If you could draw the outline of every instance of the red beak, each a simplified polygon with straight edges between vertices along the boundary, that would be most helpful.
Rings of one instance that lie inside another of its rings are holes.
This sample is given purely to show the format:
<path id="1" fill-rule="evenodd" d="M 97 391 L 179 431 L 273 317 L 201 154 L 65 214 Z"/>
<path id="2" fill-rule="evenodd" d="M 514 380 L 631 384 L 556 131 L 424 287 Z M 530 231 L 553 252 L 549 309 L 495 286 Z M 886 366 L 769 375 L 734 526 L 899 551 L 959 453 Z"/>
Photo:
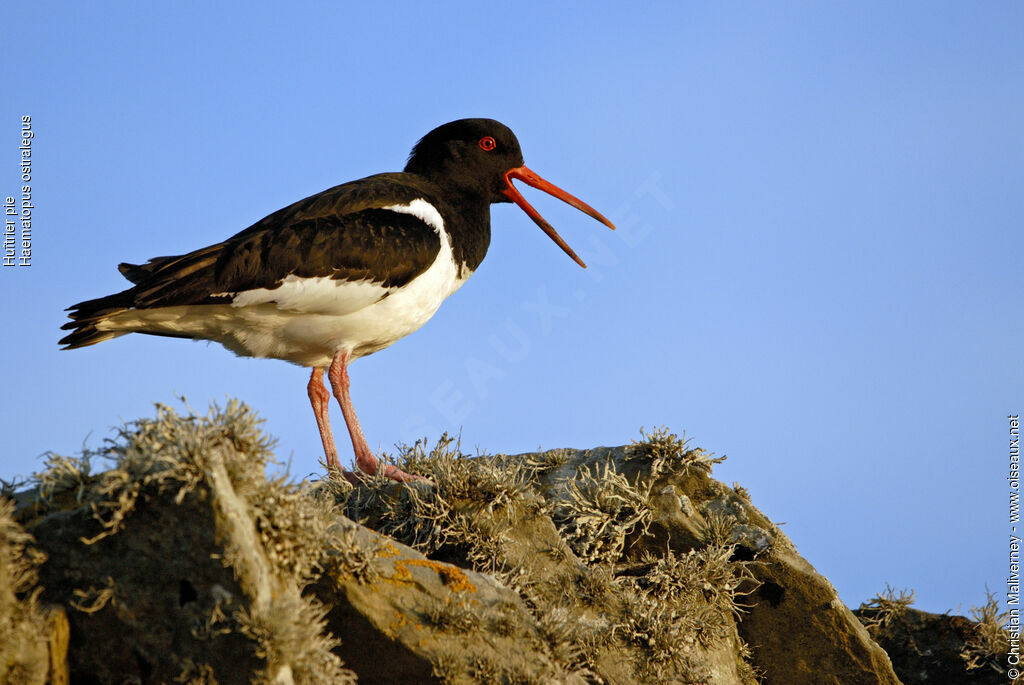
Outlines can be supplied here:
<path id="1" fill-rule="evenodd" d="M 510 169 L 504 176 L 508 187 L 501 192 L 516 204 L 560 247 L 575 261 L 582 267 L 586 268 L 585 264 L 559 235 L 555 230 L 526 200 L 512 184 L 512 179 L 518 179 L 531 186 L 541 190 L 567 203 L 606 225 L 614 231 L 614 226 L 611 222 L 594 209 L 574 196 L 545 180 L 525 166 Z"/>

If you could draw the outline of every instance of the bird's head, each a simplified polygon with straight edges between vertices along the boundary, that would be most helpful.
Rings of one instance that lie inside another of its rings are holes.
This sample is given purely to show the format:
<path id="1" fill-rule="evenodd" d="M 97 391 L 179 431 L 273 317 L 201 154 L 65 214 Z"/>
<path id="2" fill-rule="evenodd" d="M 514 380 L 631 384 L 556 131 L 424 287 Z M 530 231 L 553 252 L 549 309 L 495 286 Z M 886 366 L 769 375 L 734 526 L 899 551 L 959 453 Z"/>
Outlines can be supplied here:
<path id="1" fill-rule="evenodd" d="M 525 166 L 519 142 L 511 130 L 499 122 L 489 119 L 463 119 L 444 124 L 425 135 L 414 147 L 404 170 L 423 176 L 445 187 L 450 187 L 485 199 L 488 203 L 513 202 L 523 209 L 545 233 L 581 266 L 586 267 L 583 262 L 550 225 L 525 199 L 511 182 L 515 179 L 544 191 L 564 201 L 615 230 L 612 223 L 584 202 L 545 180 Z"/>

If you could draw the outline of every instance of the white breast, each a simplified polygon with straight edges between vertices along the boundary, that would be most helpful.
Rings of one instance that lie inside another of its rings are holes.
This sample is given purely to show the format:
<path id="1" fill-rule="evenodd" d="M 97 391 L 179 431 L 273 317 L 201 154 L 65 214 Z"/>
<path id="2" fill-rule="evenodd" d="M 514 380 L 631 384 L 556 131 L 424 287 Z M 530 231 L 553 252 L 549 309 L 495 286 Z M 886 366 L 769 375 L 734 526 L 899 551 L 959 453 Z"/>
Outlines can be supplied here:
<path id="1" fill-rule="evenodd" d="M 392 205 L 383 209 L 412 215 L 423 221 L 435 231 L 440 241 L 440 249 L 430 267 L 404 286 L 388 288 L 368 280 L 353 282 L 323 277 L 305 278 L 289 275 L 274 289 L 261 288 L 235 293 L 230 304 L 171 307 L 151 310 L 130 310 L 113 316 L 106 322 L 105 329 L 119 332 L 142 331 L 183 335 L 219 342 L 239 355 L 278 358 L 305 366 L 327 366 L 337 351 L 346 350 L 353 359 L 382 349 L 424 325 L 444 300 L 462 285 L 472 272 L 465 272 L 460 279 L 442 217 L 434 207 L 422 198 L 405 205 Z"/>

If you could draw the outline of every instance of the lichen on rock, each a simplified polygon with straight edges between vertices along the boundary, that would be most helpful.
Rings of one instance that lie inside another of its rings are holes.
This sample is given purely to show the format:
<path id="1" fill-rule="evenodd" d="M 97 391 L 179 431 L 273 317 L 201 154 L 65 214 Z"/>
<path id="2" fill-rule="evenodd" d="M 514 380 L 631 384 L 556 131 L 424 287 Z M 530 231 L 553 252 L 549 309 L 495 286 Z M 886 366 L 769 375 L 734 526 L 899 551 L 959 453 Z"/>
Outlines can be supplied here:
<path id="1" fill-rule="evenodd" d="M 0 498 L 0 682 L 60 682 L 60 673 L 88 682 L 279 683 L 679 683 L 742 684 L 897 683 L 889 658 L 777 526 L 751 504 L 749 492 L 713 480 L 711 470 L 721 460 L 660 427 L 627 446 L 555 450 L 522 455 L 467 455 L 447 435 L 429 449 L 425 441 L 397 449 L 392 462 L 429 480 L 400 484 L 376 475 L 353 486 L 339 478 L 296 483 L 276 467 L 270 441 L 252 410 L 233 400 L 202 415 L 158 405 L 155 417 L 128 423 L 100 448 L 74 457 L 50 455 L 28 489 L 5 487 Z M 983 665 L 994 642 L 977 632 L 963 657 Z"/>

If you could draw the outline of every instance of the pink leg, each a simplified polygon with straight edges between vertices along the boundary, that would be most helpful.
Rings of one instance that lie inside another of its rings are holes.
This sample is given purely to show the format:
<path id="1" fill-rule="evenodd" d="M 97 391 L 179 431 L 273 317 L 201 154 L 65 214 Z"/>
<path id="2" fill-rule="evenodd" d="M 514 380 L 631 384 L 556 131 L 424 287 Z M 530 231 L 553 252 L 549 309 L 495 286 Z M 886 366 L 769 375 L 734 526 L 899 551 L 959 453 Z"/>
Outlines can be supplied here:
<path id="1" fill-rule="evenodd" d="M 349 392 L 350 380 L 347 372 L 348 356 L 347 352 L 337 352 L 328 371 L 328 378 L 331 384 L 334 394 L 340 405 L 350 434 L 355 454 L 355 461 L 357 469 L 369 475 L 374 475 L 378 472 L 379 463 L 367 444 L 354 410 Z M 384 475 L 396 481 L 420 480 L 423 478 L 409 474 L 387 464 L 384 468 Z"/>
<path id="2" fill-rule="evenodd" d="M 308 393 L 315 416 L 325 452 L 328 469 L 342 471 L 329 422 L 329 404 L 331 395 L 323 384 L 323 368 L 313 368 L 311 377 L 307 387 Z"/>

